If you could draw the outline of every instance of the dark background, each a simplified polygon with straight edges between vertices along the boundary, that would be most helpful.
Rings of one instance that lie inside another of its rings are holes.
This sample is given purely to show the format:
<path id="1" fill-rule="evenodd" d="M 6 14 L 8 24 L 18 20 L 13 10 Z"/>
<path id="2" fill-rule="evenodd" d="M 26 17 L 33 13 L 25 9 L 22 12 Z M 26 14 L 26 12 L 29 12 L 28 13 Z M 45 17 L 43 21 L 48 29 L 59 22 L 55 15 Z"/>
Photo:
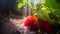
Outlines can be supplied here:
<path id="1" fill-rule="evenodd" d="M 10 12 L 14 13 L 12 12 L 16 11 L 16 7 L 15 9 L 16 5 L 16 0 L 0 0 L 0 34 L 8 34 L 9 29 L 6 29 L 7 26 L 5 26 L 6 22 L 4 20 L 5 18 L 9 19 L 7 18 L 10 14 Z M 9 34 L 13 34 L 15 33 L 11 33 Z M 11 27 L 10 26 L 10 28 L 11 28 Z M 6 31 L 8 32 L 5 32 Z"/>

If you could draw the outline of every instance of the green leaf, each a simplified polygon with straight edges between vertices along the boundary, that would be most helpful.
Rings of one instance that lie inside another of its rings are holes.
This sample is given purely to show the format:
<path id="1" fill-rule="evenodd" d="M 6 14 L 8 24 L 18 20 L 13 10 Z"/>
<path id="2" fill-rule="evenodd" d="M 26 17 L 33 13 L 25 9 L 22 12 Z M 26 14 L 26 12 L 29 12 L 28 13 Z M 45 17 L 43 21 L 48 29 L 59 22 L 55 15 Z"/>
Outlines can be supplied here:
<path id="1" fill-rule="evenodd" d="M 23 6 L 23 4 L 22 3 L 18 3 L 18 8 L 22 8 Z"/>
<path id="2" fill-rule="evenodd" d="M 27 4 L 27 0 L 17 0 L 18 4 L 18 9 L 21 8 Z"/>
<path id="3" fill-rule="evenodd" d="M 53 21 L 54 20 L 50 19 L 49 15 L 50 11 L 48 7 L 44 5 L 37 5 L 36 8 L 36 12 L 35 13 L 38 19 L 41 19 L 47 21 L 51 24 Z"/>

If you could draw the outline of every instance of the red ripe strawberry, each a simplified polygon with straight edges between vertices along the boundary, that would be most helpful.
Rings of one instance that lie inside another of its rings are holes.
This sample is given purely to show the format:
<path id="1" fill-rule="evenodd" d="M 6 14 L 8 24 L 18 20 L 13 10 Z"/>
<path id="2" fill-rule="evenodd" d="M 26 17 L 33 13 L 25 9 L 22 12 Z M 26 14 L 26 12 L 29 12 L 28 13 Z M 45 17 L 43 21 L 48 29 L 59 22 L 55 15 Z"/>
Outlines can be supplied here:
<path id="1" fill-rule="evenodd" d="M 25 26 L 30 27 L 31 30 L 35 30 L 39 28 L 38 27 L 37 22 L 35 22 L 37 18 L 34 16 L 30 16 L 25 20 L 24 24 Z"/>
<path id="2" fill-rule="evenodd" d="M 45 32 L 50 33 L 51 31 L 50 23 L 49 25 L 48 23 L 44 21 L 40 21 L 39 26 L 40 29 Z"/>

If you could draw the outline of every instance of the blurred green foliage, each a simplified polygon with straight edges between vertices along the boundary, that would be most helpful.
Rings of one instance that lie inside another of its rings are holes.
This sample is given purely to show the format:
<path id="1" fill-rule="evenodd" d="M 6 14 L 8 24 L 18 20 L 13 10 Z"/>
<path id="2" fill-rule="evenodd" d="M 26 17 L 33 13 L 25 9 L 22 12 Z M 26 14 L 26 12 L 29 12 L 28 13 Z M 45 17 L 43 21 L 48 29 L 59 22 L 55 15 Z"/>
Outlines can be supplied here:
<path id="1" fill-rule="evenodd" d="M 51 19 L 55 20 L 55 22 L 60 24 L 60 0 L 45 0 L 45 4 L 51 9 L 51 13 L 49 15 Z"/>
<path id="2" fill-rule="evenodd" d="M 37 16 L 37 18 L 40 18 L 41 20 L 41 18 L 46 21 L 50 22 L 52 24 L 60 24 L 60 1 L 59 3 L 60 0 L 43 0 L 45 1 L 43 5 L 42 3 L 36 4 L 36 9 L 33 9 L 33 13 L 32 11 L 33 15 Z"/>

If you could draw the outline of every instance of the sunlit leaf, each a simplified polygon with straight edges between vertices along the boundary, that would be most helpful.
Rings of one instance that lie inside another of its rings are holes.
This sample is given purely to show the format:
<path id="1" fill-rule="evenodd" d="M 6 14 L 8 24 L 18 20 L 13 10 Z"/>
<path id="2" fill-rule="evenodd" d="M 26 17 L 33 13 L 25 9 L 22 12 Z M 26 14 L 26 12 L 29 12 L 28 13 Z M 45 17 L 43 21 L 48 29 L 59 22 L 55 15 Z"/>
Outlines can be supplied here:
<path id="1" fill-rule="evenodd" d="M 17 0 L 18 4 L 18 8 L 22 8 L 25 4 L 26 6 L 27 0 Z"/>
<path id="2" fill-rule="evenodd" d="M 18 8 L 22 8 L 23 6 L 23 4 L 22 3 L 18 3 Z"/>

